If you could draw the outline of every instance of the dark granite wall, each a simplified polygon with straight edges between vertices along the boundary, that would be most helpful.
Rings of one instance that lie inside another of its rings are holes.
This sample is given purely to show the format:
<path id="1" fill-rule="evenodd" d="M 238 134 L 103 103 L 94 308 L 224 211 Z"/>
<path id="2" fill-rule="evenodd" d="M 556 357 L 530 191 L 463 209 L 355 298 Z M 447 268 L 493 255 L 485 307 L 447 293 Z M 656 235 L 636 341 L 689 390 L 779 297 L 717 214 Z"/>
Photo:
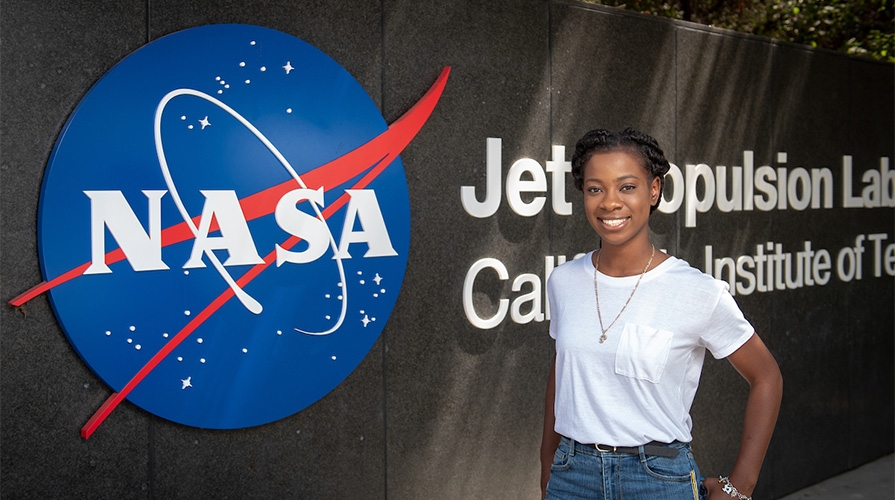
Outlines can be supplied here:
<path id="1" fill-rule="evenodd" d="M 517 324 L 508 319 L 487 331 L 472 326 L 463 311 L 462 290 L 467 271 L 479 258 L 494 257 L 508 267 L 509 281 L 486 272 L 478 279 L 473 300 L 481 317 L 496 313 L 498 300 L 526 293 L 510 289 L 514 277 L 528 272 L 544 280 L 546 256 L 573 256 L 596 246 L 569 176 L 564 197 L 573 203 L 573 216 L 554 214 L 548 192 L 546 208 L 532 218 L 514 214 L 504 198 L 495 216 L 473 219 L 460 205 L 460 186 L 473 186 L 484 197 L 486 138 L 502 139 L 502 176 L 518 158 L 532 158 L 545 168 L 553 146 L 565 146 L 568 159 L 576 139 L 589 128 L 633 125 L 656 136 L 675 165 L 742 166 L 744 150 L 754 151 L 755 166 L 779 166 L 777 152 L 787 152 L 787 168 L 830 168 L 835 181 L 834 209 L 697 213 L 696 227 L 685 227 L 685 210 L 653 215 L 653 238 L 659 246 L 705 270 L 705 246 L 711 244 L 715 258 L 755 254 L 756 245 L 782 244 L 785 252 L 799 252 L 806 241 L 835 255 L 862 234 L 887 233 L 882 247 L 895 243 L 895 209 L 842 209 L 842 155 L 854 156 L 854 185 L 862 186 L 861 173 L 895 157 L 895 67 L 662 19 L 571 2 L 534 0 L 420 2 L 405 0 L 327 1 L 3 1 L 0 11 L 0 252 L 3 303 L 40 281 L 36 221 L 41 181 L 51 149 L 67 117 L 91 86 L 118 61 L 153 39 L 183 29 L 211 23 L 245 23 L 273 28 L 305 40 L 331 56 L 360 82 L 390 124 L 420 98 L 444 66 L 453 67 L 447 88 L 431 119 L 402 155 L 410 190 L 412 235 L 407 273 L 397 305 L 377 345 L 347 380 L 319 402 L 291 417 L 257 428 L 214 432 L 170 423 L 125 402 L 88 441 L 77 431 L 112 392 L 82 362 L 57 324 L 45 295 L 0 313 L 0 494 L 4 498 L 440 498 L 536 498 L 544 384 L 552 353 L 545 320 Z M 890 274 L 875 278 L 868 259 L 862 280 L 845 283 L 834 276 L 827 285 L 737 296 L 737 300 L 779 360 L 786 381 L 780 420 L 755 497 L 775 498 L 893 451 L 895 281 Z M 693 410 L 695 447 L 704 474 L 726 473 L 733 463 L 747 387 L 725 361 L 708 360 Z"/>

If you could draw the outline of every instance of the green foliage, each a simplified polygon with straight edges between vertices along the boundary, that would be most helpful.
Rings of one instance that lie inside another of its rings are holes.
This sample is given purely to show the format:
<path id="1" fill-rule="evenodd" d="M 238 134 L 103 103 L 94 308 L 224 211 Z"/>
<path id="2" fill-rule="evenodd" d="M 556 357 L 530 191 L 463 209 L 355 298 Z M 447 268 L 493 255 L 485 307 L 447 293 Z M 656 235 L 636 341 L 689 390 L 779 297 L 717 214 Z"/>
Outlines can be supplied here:
<path id="1" fill-rule="evenodd" d="M 596 3 L 625 8 L 645 13 L 689 21 L 821 48 L 840 51 L 895 63 L 895 5 L 892 0 L 675 0 L 668 1 L 655 0 L 588 0 Z"/>

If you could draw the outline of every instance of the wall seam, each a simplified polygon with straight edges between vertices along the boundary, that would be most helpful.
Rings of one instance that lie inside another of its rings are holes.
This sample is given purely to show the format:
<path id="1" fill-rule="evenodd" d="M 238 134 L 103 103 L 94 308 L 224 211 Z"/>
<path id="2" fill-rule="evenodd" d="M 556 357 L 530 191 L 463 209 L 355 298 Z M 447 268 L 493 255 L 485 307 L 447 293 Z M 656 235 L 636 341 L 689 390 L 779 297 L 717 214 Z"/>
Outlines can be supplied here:
<path id="1" fill-rule="evenodd" d="M 387 329 L 383 329 L 381 336 L 382 346 L 382 437 L 383 441 L 382 452 L 383 471 L 382 475 L 383 499 L 388 500 L 388 451 L 389 447 L 388 436 L 388 353 L 387 344 L 388 334 Z M 380 72 L 379 76 L 380 82 L 379 95 L 381 110 L 385 112 L 385 61 L 386 57 L 385 50 L 385 27 L 386 21 L 385 0 L 380 0 Z"/>
<path id="2" fill-rule="evenodd" d="M 846 436 L 849 446 L 846 452 L 846 466 L 848 470 L 855 467 L 855 449 L 853 442 L 854 386 L 855 388 L 854 371 L 855 348 L 854 333 L 855 320 L 853 310 L 853 300 L 846 300 L 846 319 L 848 327 L 846 340 L 847 344 L 849 364 L 848 377 L 848 384 L 846 388 L 847 395 L 846 428 Z M 847 117 L 846 132 L 847 136 L 846 143 L 849 151 L 855 151 L 852 133 L 852 114 L 853 110 L 852 103 L 852 72 L 854 65 L 853 61 L 847 60 L 847 69 L 846 76 L 847 86 L 846 99 Z M 853 217 L 849 211 L 850 224 Z"/>
<path id="3" fill-rule="evenodd" d="M 773 152 L 781 150 L 780 143 L 779 117 L 778 113 L 771 113 L 770 119 L 771 125 L 770 150 L 773 157 Z M 777 81 L 777 76 L 778 68 L 776 60 L 779 52 L 779 45 L 772 42 L 770 45 L 770 58 L 771 76 L 770 81 L 774 82 Z M 772 301 L 771 310 L 768 320 L 768 336 L 772 332 L 776 331 L 775 320 L 777 316 L 777 306 L 776 301 Z M 769 484 L 773 489 L 777 483 L 776 470 L 774 467 L 763 467 L 758 472 L 769 472 L 770 478 Z M 771 102 L 777 104 L 782 103 L 782 91 L 780 87 L 776 86 L 772 86 L 772 91 Z M 769 215 L 769 223 L 767 229 L 768 241 L 774 241 L 773 234 L 774 213 L 772 211 Z M 765 463 L 767 463 L 767 454 Z"/>
<path id="4" fill-rule="evenodd" d="M 674 45 L 674 62 L 673 67 L 674 79 L 673 92 L 674 96 L 673 125 L 673 130 L 672 134 L 676 156 L 680 157 L 680 147 L 678 135 L 679 125 L 679 74 L 678 72 L 680 63 L 679 56 L 679 35 L 681 31 L 681 27 L 674 23 L 674 37 L 673 41 Z M 681 255 L 681 219 L 680 210 L 675 210 L 675 217 L 674 246 L 674 251 L 677 255 Z M 679 186 L 675 186 L 676 191 Z"/>
<path id="5" fill-rule="evenodd" d="M 547 125 L 548 131 L 548 145 L 547 158 L 553 158 L 552 153 L 552 146 L 555 142 L 553 122 L 553 84 L 552 80 L 553 70 L 552 66 L 553 58 L 553 20 L 552 15 L 555 2 L 548 0 L 547 7 L 547 81 L 548 99 L 547 97 L 548 117 Z M 548 252 L 551 256 L 555 253 L 554 242 L 554 231 L 557 220 L 555 210 L 547 211 L 548 215 Z"/>

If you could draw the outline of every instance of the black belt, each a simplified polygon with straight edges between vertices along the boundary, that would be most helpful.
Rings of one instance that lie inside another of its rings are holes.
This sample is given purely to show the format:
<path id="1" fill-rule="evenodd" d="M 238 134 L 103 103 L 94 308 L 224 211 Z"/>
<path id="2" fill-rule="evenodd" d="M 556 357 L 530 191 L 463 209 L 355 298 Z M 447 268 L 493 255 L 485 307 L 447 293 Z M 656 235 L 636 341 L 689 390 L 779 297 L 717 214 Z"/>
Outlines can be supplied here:
<path id="1" fill-rule="evenodd" d="M 643 445 L 643 451 L 645 455 L 652 456 L 658 456 L 670 458 L 676 458 L 681 451 L 677 448 L 673 447 L 669 444 L 656 441 L 651 442 Z M 620 447 L 598 444 L 587 444 L 575 442 L 575 444 L 590 449 L 595 449 L 600 452 L 607 453 L 618 453 L 639 455 L 640 451 L 640 447 Z"/>

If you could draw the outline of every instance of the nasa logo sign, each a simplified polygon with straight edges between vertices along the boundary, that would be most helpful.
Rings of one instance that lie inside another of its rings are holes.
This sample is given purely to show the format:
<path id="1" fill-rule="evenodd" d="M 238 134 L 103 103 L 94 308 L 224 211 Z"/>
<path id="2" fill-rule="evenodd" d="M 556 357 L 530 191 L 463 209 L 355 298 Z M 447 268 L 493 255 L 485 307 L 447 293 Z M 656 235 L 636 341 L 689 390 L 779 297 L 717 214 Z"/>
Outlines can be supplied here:
<path id="1" fill-rule="evenodd" d="M 81 431 L 86 439 L 124 398 L 158 417 L 200 428 L 231 429 L 260 425 L 292 415 L 314 403 L 338 386 L 359 364 L 378 339 L 394 307 L 405 273 L 410 235 L 409 195 L 399 154 L 425 123 L 442 93 L 450 69 L 446 67 L 424 97 L 390 127 L 357 81 L 330 57 L 300 39 L 266 28 L 244 25 L 210 25 L 175 33 L 150 43 L 114 66 L 84 97 L 64 127 L 49 160 L 41 192 L 38 229 L 41 270 L 46 281 L 11 301 L 15 306 L 47 291 L 58 321 L 81 358 L 114 392 Z"/>

